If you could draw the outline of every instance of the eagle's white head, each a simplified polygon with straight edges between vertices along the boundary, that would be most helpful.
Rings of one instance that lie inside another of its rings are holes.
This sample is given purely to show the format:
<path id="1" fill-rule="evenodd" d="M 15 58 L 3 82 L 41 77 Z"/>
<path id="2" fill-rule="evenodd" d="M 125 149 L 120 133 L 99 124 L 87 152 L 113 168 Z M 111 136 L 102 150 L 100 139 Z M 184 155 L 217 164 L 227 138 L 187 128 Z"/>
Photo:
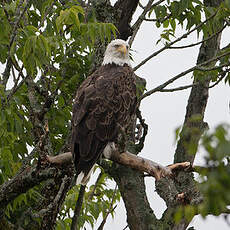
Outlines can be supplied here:
<path id="1" fill-rule="evenodd" d="M 104 59 L 102 65 L 110 64 L 114 63 L 118 65 L 122 66 L 125 64 L 131 66 L 129 55 L 129 46 L 127 42 L 121 39 L 115 39 L 109 43 L 107 47 L 104 55 Z"/>

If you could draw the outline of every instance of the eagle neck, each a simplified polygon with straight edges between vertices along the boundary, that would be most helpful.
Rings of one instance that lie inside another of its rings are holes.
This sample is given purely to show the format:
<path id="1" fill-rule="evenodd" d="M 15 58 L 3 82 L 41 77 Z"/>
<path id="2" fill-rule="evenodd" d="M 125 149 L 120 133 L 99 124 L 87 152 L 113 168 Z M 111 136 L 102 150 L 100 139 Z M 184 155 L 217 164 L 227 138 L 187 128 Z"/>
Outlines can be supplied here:
<path id="1" fill-rule="evenodd" d="M 125 67 L 129 67 L 130 69 L 130 66 L 128 64 L 120 65 L 113 63 L 108 63 L 110 64 L 105 64 L 101 66 L 103 67 L 107 68 L 105 67 L 112 68 Z"/>
<path id="2" fill-rule="evenodd" d="M 131 67 L 131 64 L 129 59 L 123 59 L 109 56 L 105 56 L 103 61 L 102 65 L 113 64 L 120 66 L 122 66 L 127 65 Z"/>

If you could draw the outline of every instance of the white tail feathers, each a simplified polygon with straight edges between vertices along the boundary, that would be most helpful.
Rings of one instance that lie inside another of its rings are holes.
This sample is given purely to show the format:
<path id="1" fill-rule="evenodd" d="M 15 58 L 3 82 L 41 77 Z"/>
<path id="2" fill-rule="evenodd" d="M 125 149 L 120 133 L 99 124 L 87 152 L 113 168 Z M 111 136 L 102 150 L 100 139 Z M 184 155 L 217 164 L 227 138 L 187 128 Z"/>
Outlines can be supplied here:
<path id="1" fill-rule="evenodd" d="M 91 175 L 94 168 L 94 165 L 90 170 L 88 174 L 86 176 L 85 174 L 82 170 L 80 174 L 78 174 L 76 181 L 76 185 L 82 184 L 80 185 L 86 185 L 89 180 Z M 106 157 L 104 158 L 110 159 L 112 152 L 116 150 L 116 147 L 114 142 L 109 142 L 104 149 L 103 154 Z"/>
<path id="2" fill-rule="evenodd" d="M 76 181 L 76 185 L 82 184 L 80 185 L 86 185 L 89 180 L 94 168 L 94 165 L 90 170 L 88 174 L 86 176 L 83 171 L 78 175 Z"/>
<path id="3" fill-rule="evenodd" d="M 76 181 L 76 185 L 82 184 L 82 181 L 84 177 L 84 173 L 82 171 L 77 177 Z"/>

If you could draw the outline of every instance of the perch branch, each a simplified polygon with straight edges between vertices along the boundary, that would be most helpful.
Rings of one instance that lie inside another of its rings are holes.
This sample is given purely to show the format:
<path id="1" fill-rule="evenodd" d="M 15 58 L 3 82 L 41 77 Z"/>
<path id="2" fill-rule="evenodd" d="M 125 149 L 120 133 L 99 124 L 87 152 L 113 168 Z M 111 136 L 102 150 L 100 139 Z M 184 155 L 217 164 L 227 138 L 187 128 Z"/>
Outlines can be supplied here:
<path id="1" fill-rule="evenodd" d="M 59 172 L 57 167 L 62 167 L 68 165 L 72 165 L 72 156 L 71 152 L 67 152 L 56 156 L 47 156 L 46 160 L 50 163 L 47 167 L 43 167 L 37 172 L 37 166 L 31 167 L 27 167 L 22 170 L 17 174 L 10 180 L 1 185 L 0 192 L 0 202 L 1 210 L 0 215 L 4 210 L 8 203 L 12 201 L 21 194 L 27 192 L 31 188 L 50 178 L 52 178 Z M 186 170 L 190 168 L 191 166 L 189 162 L 184 162 L 170 165 L 165 167 L 157 163 L 142 157 L 132 154 L 128 152 L 124 152 L 120 154 L 118 151 L 113 151 L 111 155 L 111 160 L 118 163 L 149 174 L 154 177 L 158 181 L 163 177 L 172 176 L 175 170 Z"/>
<path id="2" fill-rule="evenodd" d="M 185 169 L 191 166 L 189 162 L 184 162 L 176 164 L 168 165 L 170 166 L 165 167 L 157 163 L 145 158 L 138 156 L 135 155 L 128 152 L 124 152 L 120 154 L 118 151 L 113 151 L 111 154 L 110 160 L 114 161 L 115 162 L 132 168 L 149 174 L 154 177 L 157 180 L 161 179 L 162 177 L 171 176 L 174 170 L 179 169 Z M 68 162 L 72 160 L 72 156 L 71 152 L 66 152 L 66 153 L 58 155 L 54 157 L 52 156 L 48 156 L 48 159 L 51 164 L 57 165 L 61 165 Z"/>

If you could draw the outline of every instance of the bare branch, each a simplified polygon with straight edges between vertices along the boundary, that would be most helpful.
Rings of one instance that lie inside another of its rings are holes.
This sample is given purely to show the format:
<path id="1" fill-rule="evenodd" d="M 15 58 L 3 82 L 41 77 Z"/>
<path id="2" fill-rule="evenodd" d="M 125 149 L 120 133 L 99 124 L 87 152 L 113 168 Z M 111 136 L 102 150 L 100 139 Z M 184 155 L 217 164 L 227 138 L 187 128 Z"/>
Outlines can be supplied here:
<path id="1" fill-rule="evenodd" d="M 24 8 L 23 9 L 23 4 L 24 0 L 21 0 L 18 5 L 16 12 L 16 16 L 15 17 L 16 19 L 13 26 L 13 30 L 12 30 L 10 38 L 9 47 L 8 56 L 5 69 L 3 73 L 3 79 L 4 80 L 0 81 L 0 84 L 3 84 L 4 86 L 5 87 L 10 75 L 10 69 L 12 65 L 12 62 L 10 54 L 10 49 L 15 39 L 17 32 L 18 26 L 19 28 L 19 23 L 21 19 L 25 13 L 27 9 L 29 4 L 29 0 L 26 1 L 26 4 Z"/>
<path id="2" fill-rule="evenodd" d="M 98 228 L 97 230 L 103 230 L 104 226 L 104 225 L 106 222 L 108 215 L 114 211 L 117 206 L 116 204 L 113 208 L 112 205 L 113 207 L 114 198 L 115 200 L 115 195 L 117 191 L 117 186 L 118 188 L 117 184 L 116 184 L 113 194 L 109 209 L 108 210 L 102 222 Z"/>
<path id="3" fill-rule="evenodd" d="M 95 194 L 95 191 L 98 185 L 101 178 L 104 173 L 101 171 L 97 178 L 97 179 L 91 192 L 88 197 L 88 199 L 90 202 Z"/>
<path id="4" fill-rule="evenodd" d="M 162 89 L 158 91 L 160 92 L 173 92 L 182 90 L 190 88 L 198 84 L 199 83 L 195 83 L 193 84 L 187 85 L 174 88 L 168 89 Z"/>
<path id="5" fill-rule="evenodd" d="M 215 16 L 217 12 L 216 12 L 213 14 L 204 21 L 199 24 L 191 30 L 184 34 L 180 37 L 172 42 L 169 43 L 164 46 L 164 47 L 157 51 L 152 54 L 145 59 L 135 67 L 134 66 L 133 71 L 135 71 L 143 65 L 148 61 L 157 55 L 170 47 L 174 44 L 180 41 L 185 38 L 193 32 L 197 30 L 199 28 L 203 26 L 206 22 L 210 20 Z"/>
<path id="6" fill-rule="evenodd" d="M 152 7 L 152 4 L 154 0 L 150 0 L 146 6 L 145 6 L 143 11 L 142 13 L 132 27 L 133 31 L 133 33 L 129 41 L 129 43 L 130 47 L 131 47 L 135 37 L 141 25 L 144 20 L 145 16 L 150 8 Z M 165 0 L 160 0 L 161 2 Z"/>
<path id="7" fill-rule="evenodd" d="M 170 46 L 169 49 L 180 49 L 189 48 L 203 43 L 211 39 L 220 33 L 226 28 L 227 24 L 225 24 L 222 28 L 215 33 L 205 39 L 202 40 L 202 41 L 195 43 L 189 45 L 183 46 L 174 47 Z"/>
<path id="8" fill-rule="evenodd" d="M 120 153 L 116 150 L 112 152 L 110 159 L 111 160 L 115 162 L 135 169 L 149 174 L 156 178 L 156 180 L 158 180 L 162 177 L 166 176 L 170 176 L 172 175 L 172 171 L 179 167 L 186 168 L 190 166 L 190 162 L 184 162 L 176 166 L 172 165 L 165 167 L 155 162 L 139 156 L 129 153 L 128 151 L 121 153 Z M 53 156 L 49 156 L 49 160 L 51 164 L 58 165 L 63 164 L 61 163 L 66 163 L 72 159 L 72 155 L 71 152 L 66 152 L 66 153 L 58 155 L 54 157 Z"/>
<path id="9" fill-rule="evenodd" d="M 220 66 L 216 67 L 206 68 L 207 69 L 201 68 L 201 67 L 211 63 L 214 61 L 218 60 L 225 56 L 230 55 L 230 51 L 225 53 L 210 59 L 189 69 L 185 71 L 184 71 L 170 79 L 164 83 L 151 90 L 148 91 L 139 98 L 139 100 L 141 100 L 148 96 L 149 96 L 154 93 L 160 91 L 166 87 L 168 85 L 172 83 L 176 80 L 195 70 L 208 71 L 220 68 Z M 226 67 L 226 64 L 225 65 Z"/>
<path id="10" fill-rule="evenodd" d="M 70 152 L 65 152 L 65 153 L 54 156 L 50 156 L 48 155 L 46 156 L 49 163 L 59 166 L 66 164 L 69 164 L 72 160 L 72 153 Z"/>
<path id="11" fill-rule="evenodd" d="M 156 180 L 159 180 L 163 177 L 172 176 L 172 173 L 171 166 L 169 167 L 165 167 L 157 163 L 152 161 L 135 155 L 128 152 L 125 152 L 120 154 L 117 152 L 113 152 L 113 153 L 110 159 L 113 161 L 114 161 L 123 165 L 125 165 L 143 172 L 146 172 L 154 177 L 155 177 Z M 185 161 L 185 165 L 184 165 L 186 168 L 189 167 L 190 163 L 186 162 Z"/>

